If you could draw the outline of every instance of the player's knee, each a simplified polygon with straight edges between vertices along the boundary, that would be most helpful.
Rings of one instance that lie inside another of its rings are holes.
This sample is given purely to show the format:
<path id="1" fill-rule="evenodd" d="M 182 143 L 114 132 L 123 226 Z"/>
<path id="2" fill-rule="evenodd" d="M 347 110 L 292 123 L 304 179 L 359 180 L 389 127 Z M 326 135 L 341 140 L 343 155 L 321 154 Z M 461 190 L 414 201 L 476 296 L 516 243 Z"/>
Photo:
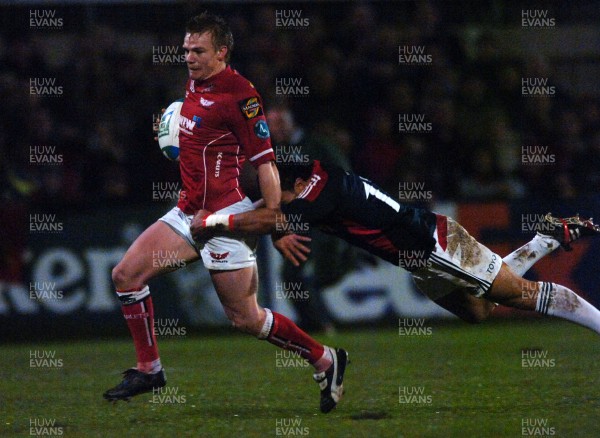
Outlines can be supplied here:
<path id="1" fill-rule="evenodd" d="M 127 268 L 121 263 L 120 263 L 112 269 L 112 279 L 113 283 L 118 290 L 127 290 L 134 289 L 142 283 L 137 279 L 131 275 Z"/>
<path id="2" fill-rule="evenodd" d="M 119 264 L 113 268 L 111 274 L 113 283 L 117 289 L 122 288 L 123 283 L 127 282 L 126 281 L 126 273 L 124 269 L 122 268 L 120 264 Z"/>
<path id="3" fill-rule="evenodd" d="M 483 304 L 472 308 L 460 315 L 461 319 L 471 324 L 479 324 L 487 320 L 496 306 L 493 302 L 483 302 Z"/>

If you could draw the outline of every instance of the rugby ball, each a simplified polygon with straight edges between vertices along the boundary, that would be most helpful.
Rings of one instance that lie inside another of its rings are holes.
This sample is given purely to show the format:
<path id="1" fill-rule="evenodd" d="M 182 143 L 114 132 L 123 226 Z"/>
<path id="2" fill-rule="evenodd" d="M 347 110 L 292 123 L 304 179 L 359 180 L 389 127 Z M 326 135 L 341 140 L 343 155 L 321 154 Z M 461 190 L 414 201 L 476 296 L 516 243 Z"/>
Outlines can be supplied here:
<path id="1" fill-rule="evenodd" d="M 172 103 L 171 103 L 161 117 L 157 136 L 160 149 L 165 157 L 174 161 L 179 161 L 179 122 L 181 109 L 184 99 L 180 99 Z"/>

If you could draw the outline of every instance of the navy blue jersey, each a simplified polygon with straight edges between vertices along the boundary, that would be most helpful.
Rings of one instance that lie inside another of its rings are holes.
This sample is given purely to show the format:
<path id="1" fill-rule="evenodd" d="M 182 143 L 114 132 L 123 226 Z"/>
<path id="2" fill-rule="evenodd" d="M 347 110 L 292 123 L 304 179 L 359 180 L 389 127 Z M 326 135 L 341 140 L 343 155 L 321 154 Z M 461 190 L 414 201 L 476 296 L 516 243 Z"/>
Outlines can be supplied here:
<path id="1" fill-rule="evenodd" d="M 289 204 L 282 204 L 281 208 L 288 221 L 308 223 L 329 234 L 335 235 L 396 265 L 404 267 L 418 265 L 403 262 L 404 258 L 418 258 L 427 259 L 435 247 L 434 231 L 436 226 L 437 215 L 427 210 L 400 203 L 369 180 L 338 167 L 326 166 L 315 160 L 309 183 L 303 192 Z"/>

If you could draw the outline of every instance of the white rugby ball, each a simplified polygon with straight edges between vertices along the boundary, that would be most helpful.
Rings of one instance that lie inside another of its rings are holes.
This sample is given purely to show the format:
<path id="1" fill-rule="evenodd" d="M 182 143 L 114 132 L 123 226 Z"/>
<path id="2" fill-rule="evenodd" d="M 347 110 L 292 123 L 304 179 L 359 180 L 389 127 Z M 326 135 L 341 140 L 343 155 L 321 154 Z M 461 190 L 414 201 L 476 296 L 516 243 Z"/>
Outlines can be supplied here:
<path id="1" fill-rule="evenodd" d="M 173 161 L 179 161 L 179 124 L 180 114 L 184 99 L 180 99 L 170 104 L 162 116 L 160 121 L 158 133 L 158 140 L 159 146 L 164 156 Z"/>

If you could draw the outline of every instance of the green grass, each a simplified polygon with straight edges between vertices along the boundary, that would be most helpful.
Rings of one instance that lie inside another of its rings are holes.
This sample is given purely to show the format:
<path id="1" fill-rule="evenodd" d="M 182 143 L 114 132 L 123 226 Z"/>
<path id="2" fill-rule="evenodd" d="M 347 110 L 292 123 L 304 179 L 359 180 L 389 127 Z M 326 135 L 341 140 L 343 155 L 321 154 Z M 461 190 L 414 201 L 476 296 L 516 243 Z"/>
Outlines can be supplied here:
<path id="1" fill-rule="evenodd" d="M 400 337 L 397 330 L 385 329 L 341 332 L 331 337 L 319 337 L 324 343 L 347 347 L 352 361 L 347 370 L 345 398 L 332 413 L 325 415 L 318 412 L 318 387 L 313 383 L 309 367 L 277 368 L 275 355 L 276 347 L 238 334 L 160 339 L 161 357 L 166 366 L 169 387 L 177 389 L 180 403 L 151 403 L 152 394 L 140 395 L 128 403 L 109 404 L 102 399 L 101 392 L 119 382 L 121 371 L 133 364 L 132 344 L 129 340 L 83 341 L 47 344 L 14 344 L 1 347 L 0 393 L 1 431 L 6 436 L 29 436 L 30 418 L 54 419 L 65 437 L 262 437 L 284 435 L 285 429 L 276 430 L 278 422 L 300 421 L 297 432 L 313 437 L 522 437 L 522 419 L 546 419 L 556 436 L 579 437 L 600 436 L 599 340 L 595 334 L 577 326 L 559 322 L 528 321 L 508 321 L 472 326 L 460 323 L 433 326 L 432 336 Z M 30 368 L 29 350 L 55 351 L 64 365 L 59 369 Z M 524 348 L 538 348 L 554 361 L 554 367 L 522 368 L 520 350 Z M 431 403 L 399 404 L 399 387 L 422 388 L 423 394 L 431 397 Z"/>

